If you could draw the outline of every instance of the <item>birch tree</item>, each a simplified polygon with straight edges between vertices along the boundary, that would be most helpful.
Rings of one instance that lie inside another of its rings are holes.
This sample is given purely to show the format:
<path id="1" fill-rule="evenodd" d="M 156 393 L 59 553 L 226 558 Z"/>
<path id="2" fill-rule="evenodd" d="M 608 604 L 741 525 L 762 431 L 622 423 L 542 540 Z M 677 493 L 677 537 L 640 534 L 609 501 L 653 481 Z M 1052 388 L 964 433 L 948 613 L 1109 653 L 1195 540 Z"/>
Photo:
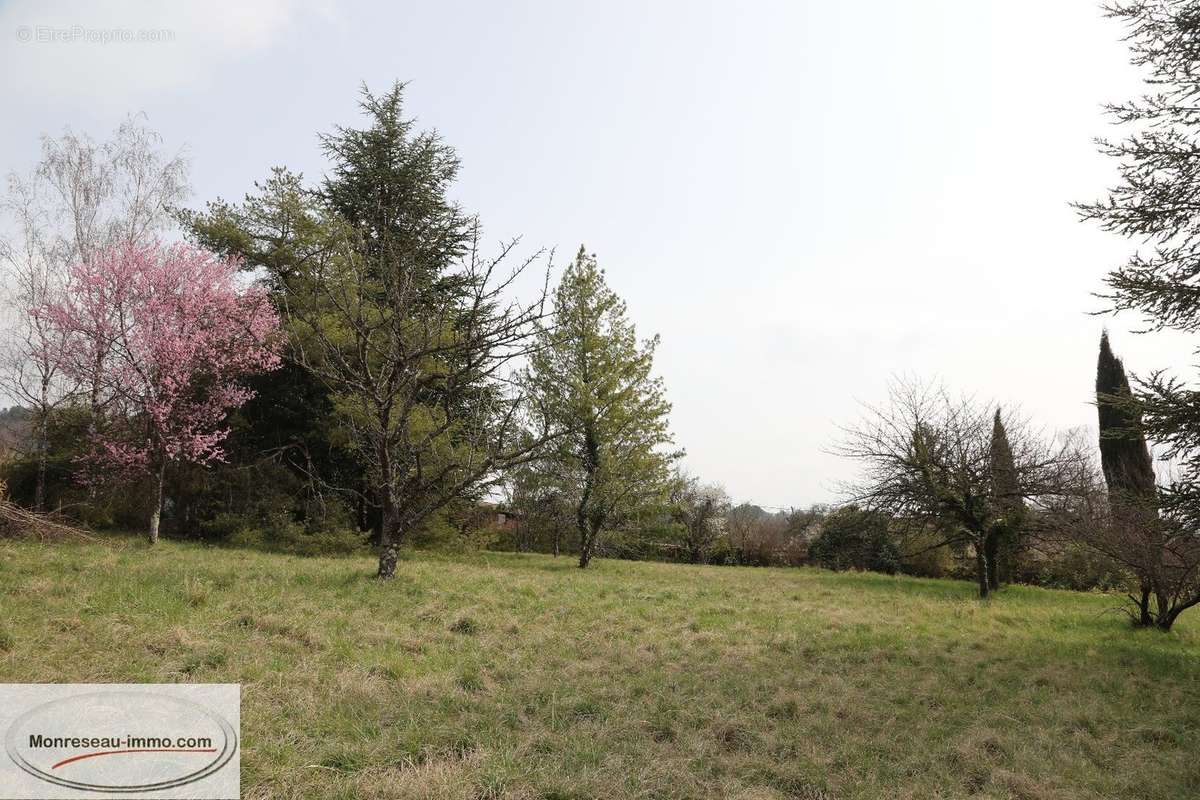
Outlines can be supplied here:
<path id="1" fill-rule="evenodd" d="M 32 445 L 36 461 L 35 506 L 41 508 L 45 502 L 48 428 L 51 415 L 83 392 L 87 397 L 94 424 L 105 401 L 101 388 L 107 347 L 101 343 L 85 376 L 68 376 L 60 366 L 65 341 L 31 310 L 61 301 L 68 270 L 108 247 L 144 242 L 169 225 L 174 208 L 188 195 L 186 162 L 180 154 L 164 154 L 159 136 L 136 117 L 130 117 L 103 143 L 69 130 L 58 137 L 43 137 L 40 160 L 28 175 L 9 174 L 7 194 L 0 206 L 10 224 L 11 238 L 0 243 L 0 260 L 4 281 L 5 327 L 0 355 L 0 384 L 13 399 L 33 412 Z"/>

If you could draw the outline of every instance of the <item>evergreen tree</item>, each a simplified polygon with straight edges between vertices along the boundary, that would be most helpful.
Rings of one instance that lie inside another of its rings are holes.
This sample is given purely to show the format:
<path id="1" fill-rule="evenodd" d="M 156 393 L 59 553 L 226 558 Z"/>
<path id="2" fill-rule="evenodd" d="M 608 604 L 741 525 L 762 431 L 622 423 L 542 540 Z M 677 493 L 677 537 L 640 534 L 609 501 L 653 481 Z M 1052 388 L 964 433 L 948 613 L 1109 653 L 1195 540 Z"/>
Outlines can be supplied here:
<path id="1" fill-rule="evenodd" d="M 1146 498 L 1152 498 L 1155 491 L 1155 478 L 1151 456 L 1142 427 L 1141 414 L 1136 404 L 1132 402 L 1132 391 L 1122 362 L 1112 351 L 1106 330 L 1101 336 L 1095 384 L 1100 437 L 1099 444 L 1103 473 L 1110 492 L 1130 493 Z"/>
<path id="2" fill-rule="evenodd" d="M 1141 312 L 1153 329 L 1171 328 L 1191 333 L 1200 332 L 1200 294 L 1195 290 L 1200 273 L 1200 216 L 1196 202 L 1196 173 L 1200 147 L 1200 48 L 1196 47 L 1200 10 L 1192 0 L 1130 0 L 1107 5 L 1109 15 L 1126 23 L 1133 64 L 1143 69 L 1150 89 L 1143 97 L 1107 108 L 1116 123 L 1129 126 L 1130 133 L 1120 141 L 1099 140 L 1100 150 L 1118 161 L 1120 182 L 1104 199 L 1078 206 L 1081 216 L 1140 243 L 1125 263 L 1107 275 L 1112 310 Z M 1129 402 L 1101 403 L 1102 428 L 1107 414 L 1123 435 L 1109 437 L 1105 479 L 1124 487 L 1108 498 L 1117 505 L 1110 517 L 1109 530 L 1095 537 L 1110 556 L 1133 569 L 1143 584 L 1135 621 L 1167 629 L 1184 609 L 1200 604 L 1200 391 L 1160 371 L 1139 382 L 1135 397 L 1141 425 L 1129 426 L 1120 415 Z M 1134 431 L 1163 446 L 1163 456 L 1175 462 L 1175 475 L 1170 485 L 1154 490 L 1144 445 L 1128 435 Z M 1105 385 L 1124 397 L 1125 377 L 1116 375 L 1110 358 Z M 1155 492 L 1153 515 L 1137 510 Z M 1155 606 L 1151 615 L 1149 595 L 1154 595 Z"/>
<path id="3" fill-rule="evenodd" d="M 889 517 L 885 513 L 861 509 L 854 504 L 837 509 L 822 521 L 819 533 L 809 546 L 808 553 L 809 559 L 827 569 L 838 571 L 849 569 L 874 571 L 895 574 L 902 567 L 902 557 L 889 532 Z"/>
<path id="4" fill-rule="evenodd" d="M 566 430 L 567 434 L 554 441 L 544 457 L 552 461 L 572 495 L 580 546 L 579 567 L 587 567 L 604 532 L 627 517 L 632 511 L 662 497 L 668 485 L 670 463 L 681 454 L 665 449 L 674 441 L 668 429 L 669 405 L 660 379 L 652 376 L 653 356 L 658 337 L 639 343 L 623 302 L 609 287 L 596 260 L 582 249 L 566 270 L 554 295 L 555 326 L 542 328 L 525 377 L 532 406 L 544 429 Z"/>
<path id="5" fill-rule="evenodd" d="M 340 128 L 320 140 L 331 165 L 323 182 L 310 190 L 295 175 L 280 168 L 240 210 L 221 205 L 191 223 L 198 239 L 219 242 L 224 249 L 248 253 L 247 261 L 266 270 L 288 329 L 292 357 L 319 385 L 341 424 L 337 432 L 358 465 L 357 485 L 340 486 L 379 507 L 380 578 L 393 577 L 401 544 L 451 504 L 478 497 L 515 460 L 527 458 L 543 438 L 524 436 L 518 416 L 519 398 L 507 393 L 500 377 L 515 360 L 523 357 L 542 313 L 543 296 L 526 305 L 510 302 L 505 293 L 533 258 L 506 269 L 514 243 L 501 246 L 493 258 L 481 254 L 480 225 L 447 198 L 460 164 L 454 151 L 433 132 L 420 132 L 403 113 L 403 85 L 397 84 L 379 97 L 364 91 L 361 106 L 368 122 L 363 128 Z"/>
<path id="6" fill-rule="evenodd" d="M 991 590 L 998 589 L 1002 578 L 1010 577 L 1020 548 L 1020 539 L 1025 507 L 1012 450 L 1000 410 L 998 407 L 994 414 L 989 464 L 991 476 L 994 520 L 985 543 L 988 585 Z"/>
<path id="7" fill-rule="evenodd" d="M 251 517 L 252 524 L 267 524 L 281 509 L 318 530 L 344 523 L 349 516 L 360 530 L 380 526 L 379 500 L 366 488 L 365 468 L 355 456 L 344 421 L 336 414 L 335 396 L 329 385 L 299 362 L 289 348 L 280 371 L 249 379 L 256 396 L 231 420 L 227 464 L 216 466 L 212 490 L 178 495 L 184 507 L 196 504 L 201 523 L 219 514 Z M 244 269 L 262 277 L 286 327 L 291 328 L 286 310 L 303 297 L 307 290 L 300 279 L 304 263 L 325 258 L 331 236 L 312 192 L 305 188 L 299 175 L 279 167 L 238 205 L 218 200 L 201 212 L 181 211 L 181 223 L 194 241 L 215 252 L 239 258 Z M 288 498 L 260 510 L 244 496 L 263 497 L 256 487 L 264 479 Z M 226 495 L 240 498 L 236 504 L 225 500 Z"/>
<path id="8" fill-rule="evenodd" d="M 1113 525 L 1138 529 L 1127 532 L 1124 541 L 1144 541 L 1148 552 L 1136 559 L 1140 593 L 1137 618 L 1138 624 L 1145 626 L 1153 623 L 1150 605 L 1154 569 L 1151 563 L 1159 559 L 1153 551 L 1158 548 L 1152 537 L 1141 536 L 1140 527 L 1152 524 L 1153 508 L 1156 496 L 1156 484 L 1151 455 L 1142 428 L 1141 413 L 1133 398 L 1123 363 L 1112 351 L 1106 330 L 1101 336 L 1095 385 L 1098 417 L 1101 464 L 1107 489 Z"/>

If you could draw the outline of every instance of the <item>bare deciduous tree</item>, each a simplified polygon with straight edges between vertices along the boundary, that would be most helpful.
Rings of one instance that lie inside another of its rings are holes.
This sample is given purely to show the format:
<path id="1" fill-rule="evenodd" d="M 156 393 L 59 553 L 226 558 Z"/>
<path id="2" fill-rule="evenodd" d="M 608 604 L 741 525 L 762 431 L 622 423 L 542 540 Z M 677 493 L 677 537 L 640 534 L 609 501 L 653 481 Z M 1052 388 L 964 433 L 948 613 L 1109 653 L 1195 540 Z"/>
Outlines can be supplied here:
<path id="1" fill-rule="evenodd" d="M 353 231 L 343 230 L 327 258 L 307 260 L 297 280 L 305 286 L 309 302 L 295 292 L 284 312 L 293 329 L 294 358 L 331 386 L 367 471 L 383 513 L 378 576 L 393 578 L 400 547 L 409 531 L 452 501 L 500 479 L 500 470 L 531 457 L 551 434 L 544 430 L 531 437 L 522 423 L 522 398 L 500 380 L 505 367 L 529 354 L 535 323 L 543 315 L 540 299 L 526 305 L 505 302 L 505 295 L 512 283 L 534 260 L 527 259 L 501 280 L 494 277 L 513 247 L 507 244 L 495 258 L 484 259 L 473 244 L 456 272 L 442 276 L 456 286 L 451 293 L 407 272 L 403 250 L 383 250 L 379 255 Z"/>
<path id="2" fill-rule="evenodd" d="M 0 242 L 0 257 L 3 261 L 6 317 L 6 328 L 0 353 L 0 384 L 12 399 L 32 411 L 32 445 L 36 460 L 34 508 L 42 511 L 45 502 L 48 438 L 48 428 L 51 414 L 74 396 L 79 384 L 66 376 L 61 366 L 67 336 L 30 311 L 61 300 L 65 282 L 64 265 L 48 240 L 44 206 L 37 194 L 37 185 L 10 176 L 8 197 L 4 207 L 16 224 L 15 242 Z"/>
<path id="3" fill-rule="evenodd" d="M 1184 611 L 1200 604 L 1200 537 L 1189 515 L 1178 513 L 1170 497 L 1171 487 L 1160 488 L 1157 500 L 1144 494 L 1108 490 L 1100 464 L 1092 459 L 1082 462 L 1080 482 L 1087 490 L 1050 506 L 1045 525 L 1054 535 L 1081 543 L 1129 571 L 1131 584 L 1126 610 L 1133 624 L 1169 630 Z"/>
<path id="4" fill-rule="evenodd" d="M 723 486 L 715 484 L 702 484 L 698 478 L 677 469 L 670 487 L 669 502 L 672 518 L 680 527 L 682 544 L 691 563 L 699 563 L 704 560 L 712 546 L 725 530 L 725 514 L 729 509 L 729 497 Z"/>
<path id="5" fill-rule="evenodd" d="M 564 534 L 574 527 L 574 510 L 567 487 L 566 479 L 557 473 L 553 460 L 538 458 L 508 470 L 507 489 L 509 503 L 519 514 L 518 549 L 528 549 L 534 539 L 539 537 L 548 541 L 555 558 L 561 554 Z"/>
<path id="6" fill-rule="evenodd" d="M 814 506 L 808 509 L 770 512 L 752 503 L 742 503 L 728 509 L 724 515 L 725 529 L 738 564 L 759 566 L 782 565 L 797 566 L 804 562 L 807 555 L 808 540 L 826 512 L 823 506 Z"/>
<path id="7" fill-rule="evenodd" d="M 1002 533 L 1006 515 L 1016 502 L 1049 503 L 1060 497 L 1079 494 L 1079 450 L 1073 441 L 1047 442 L 1023 420 L 1009 413 L 1004 420 L 1013 466 L 999 487 L 994 475 L 993 443 L 994 427 L 993 406 L 976 403 L 971 398 L 954 396 L 941 387 L 898 381 L 891 386 L 888 406 L 870 407 L 860 424 L 844 429 L 844 439 L 835 452 L 865 465 L 862 481 L 847 488 L 851 501 L 895 516 L 902 530 L 927 531 L 931 526 L 942 534 L 933 547 L 949 545 L 969 548 L 975 558 L 980 597 L 987 597 L 992 589 L 988 559 L 995 551 L 992 539 Z"/>

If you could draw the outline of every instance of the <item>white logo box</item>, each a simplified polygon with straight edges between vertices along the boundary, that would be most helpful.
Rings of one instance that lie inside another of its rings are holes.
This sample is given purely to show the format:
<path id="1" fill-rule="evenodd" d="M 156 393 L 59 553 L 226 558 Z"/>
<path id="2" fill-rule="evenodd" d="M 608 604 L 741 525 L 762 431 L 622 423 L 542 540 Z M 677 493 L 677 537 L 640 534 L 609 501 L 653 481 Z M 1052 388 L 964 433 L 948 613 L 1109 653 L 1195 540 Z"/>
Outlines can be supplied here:
<path id="1" fill-rule="evenodd" d="M 196 800 L 237 799 L 240 792 L 240 684 L 0 684 L 0 735 L 4 747 L 0 762 L 0 800 L 33 800 L 41 798 L 192 798 Z"/>

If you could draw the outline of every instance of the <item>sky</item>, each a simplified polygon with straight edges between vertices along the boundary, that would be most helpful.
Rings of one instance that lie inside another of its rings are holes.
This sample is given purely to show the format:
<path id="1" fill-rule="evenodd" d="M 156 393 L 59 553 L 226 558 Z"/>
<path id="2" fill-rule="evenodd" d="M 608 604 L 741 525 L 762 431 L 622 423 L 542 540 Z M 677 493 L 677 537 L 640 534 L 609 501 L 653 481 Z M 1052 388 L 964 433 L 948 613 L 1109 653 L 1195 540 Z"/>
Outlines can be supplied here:
<path id="1" fill-rule="evenodd" d="M 1116 350 L 1134 373 L 1165 367 L 1191 373 L 1193 343 L 1178 334 L 1136 335 L 1142 319 L 1100 317 L 1102 280 L 1136 245 L 1079 221 L 1069 203 L 1099 197 L 1115 180 L 1115 165 L 1095 151 L 1092 137 L 1117 135 L 1100 107 L 1143 90 L 1116 23 L 1091 0 L 693 2 L 307 2 L 165 3 L 0 1 L 0 174 L 31 169 L 42 137 L 70 129 L 104 139 L 129 113 L 143 113 L 171 150 L 190 159 L 193 207 L 218 198 L 239 199 L 279 164 L 318 179 L 325 168 L 316 134 L 359 122 L 358 89 L 406 81 L 407 112 L 456 148 L 464 164 L 454 198 L 480 216 L 492 243 L 520 237 L 523 253 L 554 249 L 558 269 L 583 245 L 596 254 L 642 336 L 662 336 L 655 363 L 674 405 L 671 423 L 690 472 L 725 486 L 734 499 L 782 508 L 834 501 L 857 467 L 829 452 L 866 403 L 881 402 L 895 377 L 936 380 L 983 401 L 1018 407 L 1048 433 L 1096 423 L 1091 398 L 1099 333 L 1107 325 Z"/>

